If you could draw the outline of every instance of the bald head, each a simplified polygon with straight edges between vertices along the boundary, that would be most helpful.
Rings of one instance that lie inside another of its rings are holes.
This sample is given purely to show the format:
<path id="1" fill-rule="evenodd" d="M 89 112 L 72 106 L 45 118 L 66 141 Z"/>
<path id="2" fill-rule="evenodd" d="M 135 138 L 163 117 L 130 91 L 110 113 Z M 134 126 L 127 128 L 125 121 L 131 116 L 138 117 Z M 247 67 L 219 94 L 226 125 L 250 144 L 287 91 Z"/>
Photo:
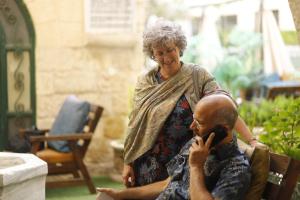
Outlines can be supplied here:
<path id="1" fill-rule="evenodd" d="M 206 96 L 199 101 L 196 106 L 195 113 L 196 114 L 202 115 L 203 118 L 213 126 L 218 125 L 224 125 L 228 126 L 229 129 L 233 129 L 235 123 L 238 116 L 237 109 L 235 104 L 231 98 L 223 94 L 211 94 L 213 95 Z"/>

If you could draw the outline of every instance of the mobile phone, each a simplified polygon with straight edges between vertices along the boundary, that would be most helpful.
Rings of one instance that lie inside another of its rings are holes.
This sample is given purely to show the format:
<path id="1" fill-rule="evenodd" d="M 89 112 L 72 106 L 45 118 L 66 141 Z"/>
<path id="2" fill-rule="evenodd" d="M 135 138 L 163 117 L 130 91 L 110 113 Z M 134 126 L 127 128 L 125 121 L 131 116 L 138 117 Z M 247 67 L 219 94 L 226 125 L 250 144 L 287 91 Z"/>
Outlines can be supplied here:
<path id="1" fill-rule="evenodd" d="M 212 142 L 210 147 L 213 147 L 214 146 L 223 140 L 227 135 L 227 128 L 223 127 L 225 126 L 220 125 L 216 125 L 215 127 L 211 129 L 206 133 L 202 136 L 202 139 L 204 143 L 206 142 L 212 132 L 216 133 L 215 134 L 215 135 Z"/>

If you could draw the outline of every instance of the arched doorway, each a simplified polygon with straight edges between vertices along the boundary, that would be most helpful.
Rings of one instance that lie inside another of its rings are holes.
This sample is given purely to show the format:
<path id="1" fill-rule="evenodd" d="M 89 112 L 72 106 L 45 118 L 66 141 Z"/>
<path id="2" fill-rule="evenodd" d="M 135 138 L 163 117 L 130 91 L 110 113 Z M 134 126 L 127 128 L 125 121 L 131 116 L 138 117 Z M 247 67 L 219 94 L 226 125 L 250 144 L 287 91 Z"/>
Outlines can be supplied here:
<path id="1" fill-rule="evenodd" d="M 22 141 L 18 139 L 18 129 L 30 127 L 35 123 L 36 109 L 35 78 L 35 34 L 32 20 L 26 7 L 22 0 L 0 0 L 0 63 L 1 67 L 0 72 L 0 151 L 6 148 L 10 144 L 16 146 L 22 145 Z"/>

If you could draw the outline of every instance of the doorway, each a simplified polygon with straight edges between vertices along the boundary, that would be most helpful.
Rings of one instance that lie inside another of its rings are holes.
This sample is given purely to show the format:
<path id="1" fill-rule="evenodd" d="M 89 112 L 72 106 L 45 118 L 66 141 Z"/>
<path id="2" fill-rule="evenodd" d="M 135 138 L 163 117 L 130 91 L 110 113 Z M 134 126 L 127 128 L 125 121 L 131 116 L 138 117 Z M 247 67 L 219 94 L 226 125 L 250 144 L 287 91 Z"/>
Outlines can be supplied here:
<path id="1" fill-rule="evenodd" d="M 8 148 L 12 146 L 15 148 L 21 147 L 23 142 L 18 135 L 19 129 L 24 128 L 28 128 L 35 124 L 36 114 L 36 110 L 35 75 L 35 36 L 34 27 L 30 15 L 26 6 L 22 0 L 0 0 L 0 66 L 1 64 L 0 73 L 0 151 Z"/>

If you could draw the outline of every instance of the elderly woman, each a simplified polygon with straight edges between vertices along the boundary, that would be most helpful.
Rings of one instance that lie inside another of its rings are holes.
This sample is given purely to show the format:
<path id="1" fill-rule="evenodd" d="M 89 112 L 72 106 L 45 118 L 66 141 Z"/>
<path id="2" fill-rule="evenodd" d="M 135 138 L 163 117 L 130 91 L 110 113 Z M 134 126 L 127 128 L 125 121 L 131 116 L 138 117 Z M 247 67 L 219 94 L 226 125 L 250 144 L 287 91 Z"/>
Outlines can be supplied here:
<path id="1" fill-rule="evenodd" d="M 187 44 L 186 39 L 183 32 L 179 26 L 171 22 L 163 20 L 158 20 L 155 25 L 149 28 L 144 32 L 143 39 L 143 49 L 145 54 L 157 62 L 157 66 L 143 75 L 139 77 L 135 91 L 133 112 L 131 113 L 128 128 L 128 134 L 125 142 L 124 155 L 125 163 L 123 173 L 123 181 L 126 186 L 140 186 L 166 179 L 168 175 L 165 165 L 177 154 L 183 145 L 193 137 L 193 133 L 189 126 L 193 121 L 193 112 L 195 105 L 200 98 L 206 94 L 220 89 L 218 85 L 214 79 L 205 69 L 193 64 L 187 64 L 180 61 Z M 235 128 L 247 142 L 254 142 L 253 138 L 249 130 L 241 118 L 239 118 L 236 123 Z"/>

